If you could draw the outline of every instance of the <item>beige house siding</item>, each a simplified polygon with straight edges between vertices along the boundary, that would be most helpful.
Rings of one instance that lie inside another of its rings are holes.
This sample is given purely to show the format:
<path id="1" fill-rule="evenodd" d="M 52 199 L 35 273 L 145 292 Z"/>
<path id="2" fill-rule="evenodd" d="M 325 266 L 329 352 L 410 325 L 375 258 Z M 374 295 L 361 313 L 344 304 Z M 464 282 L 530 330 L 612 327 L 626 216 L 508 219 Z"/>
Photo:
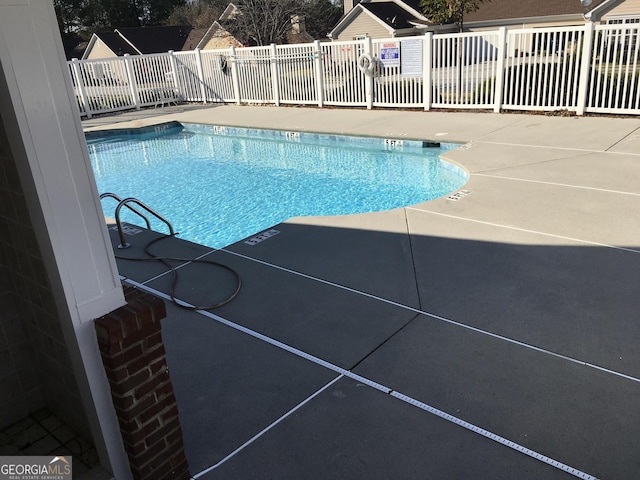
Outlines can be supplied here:
<path id="1" fill-rule="evenodd" d="M 480 26 L 470 25 L 469 27 L 465 26 L 465 31 L 475 32 L 490 31 L 494 31 L 500 27 L 504 26 L 511 30 L 520 29 L 554 27 L 562 27 L 584 25 L 584 20 L 580 23 L 573 21 L 565 21 L 561 22 L 542 22 L 524 23 L 520 22 L 516 23 L 511 23 L 504 22 L 500 25 Z"/>
<path id="2" fill-rule="evenodd" d="M 557 27 L 576 26 L 584 25 L 585 21 L 582 16 L 569 15 L 555 18 L 551 17 L 547 20 L 543 17 L 522 19 L 506 19 L 494 21 L 480 22 L 470 22 L 465 25 L 465 31 L 481 31 L 494 30 L 500 27 L 504 26 L 510 29 Z"/>
<path id="3" fill-rule="evenodd" d="M 640 15 L 640 0 L 626 0 L 619 5 L 615 7 L 609 12 L 607 13 L 605 17 L 614 16 L 636 16 Z"/>
<path id="4" fill-rule="evenodd" d="M 337 40 L 351 40 L 360 35 L 366 35 L 372 38 L 387 38 L 391 37 L 391 32 L 371 16 L 364 12 L 360 11 L 355 16 L 352 22 L 343 30 L 339 33 Z"/>
<path id="5" fill-rule="evenodd" d="M 101 39 L 97 39 L 88 55 L 85 59 L 97 59 L 117 57 L 117 56 Z"/>
<path id="6" fill-rule="evenodd" d="M 607 18 L 611 17 L 628 16 L 640 16 L 640 0 L 626 0 L 617 6 L 613 8 L 603 16 L 603 23 L 606 23 Z"/>

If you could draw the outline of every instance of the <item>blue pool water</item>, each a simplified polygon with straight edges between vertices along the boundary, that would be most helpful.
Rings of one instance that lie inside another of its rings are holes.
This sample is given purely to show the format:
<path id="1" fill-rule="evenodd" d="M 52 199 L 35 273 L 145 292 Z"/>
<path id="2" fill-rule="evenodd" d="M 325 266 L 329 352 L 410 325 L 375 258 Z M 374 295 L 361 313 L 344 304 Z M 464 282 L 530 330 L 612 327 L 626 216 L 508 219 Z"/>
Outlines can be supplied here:
<path id="1" fill-rule="evenodd" d="M 136 197 L 168 219 L 182 238 L 219 249 L 295 216 L 351 214 L 385 210 L 415 204 L 443 196 L 461 187 L 468 180 L 464 170 L 439 160 L 439 154 L 457 146 L 451 143 L 428 149 L 420 141 L 387 141 L 380 139 L 209 126 L 172 123 L 148 128 L 141 133 L 132 131 L 114 131 L 87 134 L 87 141 L 99 192 L 113 192 L 121 197 Z M 106 215 L 113 217 L 117 201 L 104 199 L 103 204 Z M 123 221 L 144 225 L 136 216 L 129 217 L 123 209 Z M 167 228 L 158 224 L 155 229 L 165 232 Z"/>

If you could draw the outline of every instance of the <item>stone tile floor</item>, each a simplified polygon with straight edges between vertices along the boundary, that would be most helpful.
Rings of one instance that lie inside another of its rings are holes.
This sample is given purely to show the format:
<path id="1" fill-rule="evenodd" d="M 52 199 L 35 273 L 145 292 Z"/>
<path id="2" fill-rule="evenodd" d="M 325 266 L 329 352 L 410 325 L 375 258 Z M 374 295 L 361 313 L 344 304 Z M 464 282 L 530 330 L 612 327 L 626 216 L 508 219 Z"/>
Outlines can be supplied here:
<path id="1" fill-rule="evenodd" d="M 71 457 L 72 461 L 74 479 L 89 479 L 110 478 L 98 467 L 99 463 L 98 455 L 94 446 L 73 430 L 47 409 L 41 409 L 7 427 L 0 432 L 0 456 L 40 456 L 55 455 Z"/>

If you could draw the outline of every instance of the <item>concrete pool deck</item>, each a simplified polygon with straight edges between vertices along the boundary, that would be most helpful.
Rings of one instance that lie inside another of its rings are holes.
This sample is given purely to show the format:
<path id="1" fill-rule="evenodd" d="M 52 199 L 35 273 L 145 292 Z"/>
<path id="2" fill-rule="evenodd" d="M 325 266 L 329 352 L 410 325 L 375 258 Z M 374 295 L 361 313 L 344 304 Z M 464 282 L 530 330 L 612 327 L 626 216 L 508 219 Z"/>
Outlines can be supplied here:
<path id="1" fill-rule="evenodd" d="M 88 120 L 84 128 L 122 128 L 176 120 L 184 122 L 460 142 L 465 144 L 445 157 L 469 170 L 470 178 L 460 194 L 388 212 L 335 217 L 295 218 L 274 227 L 279 233 L 253 245 L 240 242 L 218 252 L 171 238 L 156 253 L 215 260 L 238 270 L 244 285 L 236 299 L 207 316 L 169 305 L 163 333 L 192 475 L 204 479 L 530 479 L 581 478 L 636 479 L 640 473 L 640 348 L 640 118 L 562 117 L 515 114 L 375 111 L 279 107 L 217 106 L 206 108 L 177 107 Z M 181 281 L 175 296 L 192 304 L 205 304 L 225 297 L 233 285 L 228 273 L 205 264 L 190 263 L 179 269 Z M 121 275 L 165 293 L 171 281 L 158 268 L 118 259 Z M 125 255 L 140 254 L 138 242 Z"/>

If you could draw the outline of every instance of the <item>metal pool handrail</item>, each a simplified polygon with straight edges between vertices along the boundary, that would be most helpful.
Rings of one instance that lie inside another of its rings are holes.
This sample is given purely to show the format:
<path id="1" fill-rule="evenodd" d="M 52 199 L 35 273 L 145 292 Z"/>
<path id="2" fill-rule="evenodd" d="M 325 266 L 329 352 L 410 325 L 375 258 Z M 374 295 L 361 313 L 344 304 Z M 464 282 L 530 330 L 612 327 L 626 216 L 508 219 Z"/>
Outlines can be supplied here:
<path id="1" fill-rule="evenodd" d="M 121 201 L 116 208 L 115 216 L 121 244 L 117 247 L 121 249 L 127 248 L 131 245 L 125 241 L 119 214 L 122 207 L 126 206 L 130 208 L 128 204 L 132 202 L 145 210 L 167 225 L 169 229 L 169 235 L 173 236 L 175 233 L 173 227 L 170 222 L 158 213 L 136 198 L 130 197 Z"/>
<path id="2" fill-rule="evenodd" d="M 152 230 L 151 225 L 148 217 L 141 212 L 128 204 L 133 203 L 145 210 L 159 220 L 166 224 L 169 230 L 169 235 L 174 236 L 175 232 L 171 223 L 161 215 L 139 200 L 133 197 L 130 197 L 123 199 L 114 193 L 106 192 L 101 194 L 100 195 L 100 200 L 107 198 L 113 198 L 119 202 L 115 211 L 115 216 L 120 243 L 118 246 L 119 249 L 123 249 L 127 248 L 131 245 L 125 241 L 124 234 L 120 217 L 120 211 L 123 207 L 127 207 L 131 211 L 141 217 L 145 222 L 147 229 Z"/>
<path id="3" fill-rule="evenodd" d="M 142 218 L 145 222 L 147 229 L 151 230 L 151 225 L 148 217 L 134 208 L 128 205 L 125 206 L 130 210 Z M 123 201 L 121 197 L 116 194 L 109 192 L 104 193 L 100 194 L 100 200 L 107 198 L 112 198 L 119 202 L 119 203 Z"/>

